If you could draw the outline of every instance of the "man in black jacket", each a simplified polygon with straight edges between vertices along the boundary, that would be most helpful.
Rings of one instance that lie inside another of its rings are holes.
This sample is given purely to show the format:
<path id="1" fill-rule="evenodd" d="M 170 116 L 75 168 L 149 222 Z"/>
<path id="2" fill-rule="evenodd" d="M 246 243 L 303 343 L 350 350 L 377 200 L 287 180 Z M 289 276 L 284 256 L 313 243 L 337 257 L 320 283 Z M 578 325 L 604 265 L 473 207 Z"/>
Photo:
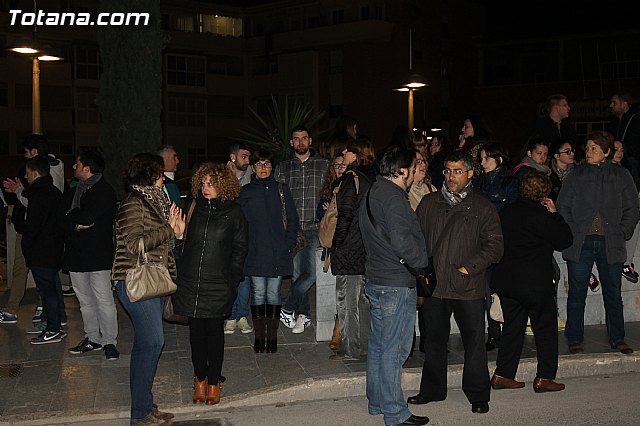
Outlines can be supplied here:
<path id="1" fill-rule="evenodd" d="M 23 190 L 23 195 L 28 201 L 26 222 L 22 240 L 22 249 L 27 266 L 31 269 L 35 282 L 43 302 L 44 310 L 47 316 L 46 329 L 30 340 L 34 345 L 60 342 L 66 335 L 61 326 L 61 317 L 64 313 L 62 295 L 58 290 L 56 276 L 61 265 L 63 249 L 63 233 L 57 222 L 56 216 L 61 203 L 62 193 L 54 186 L 52 177 L 49 173 L 50 165 L 46 158 L 39 155 L 28 160 L 25 167 L 25 176 L 30 186 Z"/>
<path id="2" fill-rule="evenodd" d="M 75 176 L 80 183 L 66 195 L 64 206 L 65 211 L 63 223 L 66 235 L 64 266 L 69 272 L 79 302 L 84 324 L 85 338 L 77 345 L 69 349 L 70 354 L 82 354 L 103 347 L 107 360 L 115 360 L 120 356 L 115 346 L 118 332 L 117 313 L 111 283 L 111 268 L 113 260 L 113 222 L 116 206 L 116 197 L 113 189 L 103 177 L 105 162 L 101 154 L 95 149 L 80 150 L 73 167 Z"/>
<path id="3" fill-rule="evenodd" d="M 428 423 L 429 418 L 412 415 L 404 399 L 401 386 L 402 366 L 411 351 L 415 323 L 417 295 L 415 286 L 416 280 L 400 260 L 404 259 L 407 265 L 417 269 L 427 267 L 428 259 L 425 242 L 414 213 L 410 207 L 406 190 L 412 182 L 415 169 L 415 151 L 395 146 L 386 150 L 380 161 L 380 177 L 374 182 L 361 204 L 358 215 L 362 238 L 366 252 L 365 271 L 365 293 L 371 304 L 371 331 L 368 344 L 366 391 L 368 400 L 368 412 L 373 415 L 383 414 L 386 425 L 423 425 Z"/>
<path id="4" fill-rule="evenodd" d="M 555 140 L 560 139 L 570 142 L 574 142 L 576 135 L 576 131 L 574 126 L 569 120 L 570 107 L 566 97 L 561 94 L 556 94 L 550 96 L 547 100 L 547 115 L 541 117 L 536 120 L 531 136 L 537 136 L 549 143 Z"/>

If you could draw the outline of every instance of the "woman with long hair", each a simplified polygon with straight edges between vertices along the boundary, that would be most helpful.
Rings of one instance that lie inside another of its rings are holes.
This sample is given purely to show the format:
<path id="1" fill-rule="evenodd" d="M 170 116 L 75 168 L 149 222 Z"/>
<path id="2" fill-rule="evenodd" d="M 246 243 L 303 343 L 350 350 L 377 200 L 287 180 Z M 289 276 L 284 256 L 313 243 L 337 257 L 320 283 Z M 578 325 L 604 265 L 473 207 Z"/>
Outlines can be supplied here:
<path id="1" fill-rule="evenodd" d="M 178 265 L 178 291 L 172 296 L 174 313 L 188 317 L 194 379 L 193 403 L 217 404 L 220 400 L 221 385 L 225 378 L 221 375 L 224 355 L 224 320 L 230 313 L 235 300 L 238 283 L 244 278 L 243 266 L 247 252 L 247 224 L 241 209 L 236 200 L 240 193 L 240 187 L 236 178 L 226 165 L 209 162 L 204 162 L 194 174 L 191 183 L 191 194 L 194 198 L 195 205 L 187 227 L 185 239 Z"/>
<path id="2" fill-rule="evenodd" d="M 134 326 L 134 334 L 130 365 L 131 425 L 170 424 L 173 414 L 159 412 L 153 401 L 152 387 L 158 362 L 164 343 L 162 316 L 165 297 L 156 297 L 131 303 L 127 294 L 126 271 L 135 267 L 140 256 L 139 243 L 142 238 L 147 258 L 151 262 L 163 263 L 168 269 L 175 280 L 176 272 L 175 263 L 171 248 L 176 238 L 181 238 L 185 229 L 184 215 L 174 204 L 170 205 L 163 188 L 164 174 L 163 176 L 164 161 L 160 156 L 145 153 L 136 155 L 129 160 L 125 173 L 125 181 L 128 191 L 118 207 L 115 220 L 115 254 L 112 272 L 118 298 L 129 316 Z"/>
<path id="3" fill-rule="evenodd" d="M 298 215 L 290 190 L 286 184 L 275 181 L 272 172 L 271 154 L 258 150 L 252 154 L 250 161 L 255 171 L 249 184 L 243 187 L 238 202 L 244 212 L 248 225 L 248 253 L 244 266 L 244 274 L 251 279 L 251 309 L 255 334 L 254 353 L 273 353 L 277 351 L 277 334 L 279 323 L 281 305 L 280 290 L 283 277 L 291 275 L 293 271 L 293 255 L 298 227 Z"/>
<path id="4" fill-rule="evenodd" d="M 359 227 L 358 210 L 365 195 L 376 177 L 375 153 L 372 144 L 362 137 L 349 143 L 343 153 L 345 162 L 348 166 L 347 170 L 337 182 L 339 189 L 336 195 L 338 215 L 331 250 L 331 269 L 336 278 L 336 305 L 342 343 L 336 354 L 331 356 L 332 360 L 359 359 L 365 351 L 368 334 L 368 305 L 363 291 L 364 281 L 364 267 L 366 256 Z"/>

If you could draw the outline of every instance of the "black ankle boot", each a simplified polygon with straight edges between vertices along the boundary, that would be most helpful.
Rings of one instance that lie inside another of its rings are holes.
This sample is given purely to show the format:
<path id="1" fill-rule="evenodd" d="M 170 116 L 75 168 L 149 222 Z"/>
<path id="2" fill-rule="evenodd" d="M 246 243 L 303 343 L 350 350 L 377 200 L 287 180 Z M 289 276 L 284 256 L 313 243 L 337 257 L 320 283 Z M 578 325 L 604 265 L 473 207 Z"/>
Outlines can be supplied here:
<path id="1" fill-rule="evenodd" d="M 264 352 L 265 348 L 265 322 L 266 320 L 265 315 L 266 309 L 265 305 L 251 305 L 251 310 L 253 322 L 254 331 L 255 335 L 254 350 L 255 353 L 260 353 Z"/>

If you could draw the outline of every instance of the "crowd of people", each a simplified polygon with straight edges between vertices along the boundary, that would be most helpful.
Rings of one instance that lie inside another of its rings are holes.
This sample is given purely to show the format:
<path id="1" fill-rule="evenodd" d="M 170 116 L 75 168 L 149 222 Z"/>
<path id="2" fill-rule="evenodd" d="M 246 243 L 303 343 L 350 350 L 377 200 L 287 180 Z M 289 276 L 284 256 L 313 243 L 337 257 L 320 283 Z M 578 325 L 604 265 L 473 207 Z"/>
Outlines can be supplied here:
<path id="1" fill-rule="evenodd" d="M 465 118 L 457 144 L 449 144 L 443 132 L 431 135 L 398 125 L 389 144 L 377 152 L 371 139 L 359 133 L 354 118 L 341 117 L 332 136 L 315 149 L 309 129 L 300 124 L 290 134 L 291 157 L 274 165 L 271 153 L 240 143 L 230 146 L 228 163 L 203 162 L 194 169 L 187 198 L 182 197 L 174 180 L 180 157 L 172 146 L 162 145 L 156 152 L 135 154 L 123 171 L 127 194 L 117 203 L 114 189 L 104 178 L 105 160 L 97 149 L 82 149 L 75 157 L 73 182 L 64 182 L 61 161 L 50 154 L 45 137 L 33 134 L 24 141 L 26 164 L 19 176 L 2 182 L 6 197 L 14 197 L 12 218 L 17 234 L 14 280 L 7 309 L 0 311 L 0 323 L 17 323 L 17 308 L 24 294 L 27 269 L 32 272 L 41 301 L 40 318 L 34 318 L 32 345 L 63 342 L 67 321 L 59 271 L 68 272 L 79 302 L 86 337 L 68 351 L 76 356 L 102 348 L 108 361 L 119 359 L 117 313 L 113 291 L 135 326 L 130 368 L 131 424 L 170 424 L 173 414 L 159 411 L 152 394 L 155 371 L 164 344 L 163 325 L 164 296 L 132 302 L 127 292 L 127 275 L 143 254 L 149 261 L 164 264 L 178 287 L 171 297 L 174 312 L 187 318 L 194 374 L 193 403 L 218 404 L 222 389 L 225 334 L 254 333 L 254 352 L 277 352 L 279 325 L 301 334 L 311 323 L 312 312 L 308 292 L 316 281 L 331 282 L 336 292 L 336 320 L 330 344 L 333 361 L 367 358 L 367 392 L 369 414 L 383 414 L 385 425 L 421 425 L 430 419 L 410 413 L 409 405 L 445 400 L 447 393 L 447 346 L 453 314 L 465 348 L 462 388 L 475 414 L 489 412 L 490 390 L 523 388 L 525 383 L 515 379 L 528 323 L 534 334 L 539 368 L 532 384 L 535 392 L 561 391 L 565 386 L 555 381 L 558 365 L 558 260 L 566 259 L 569 283 L 565 335 L 571 353 L 583 353 L 585 299 L 595 280 L 602 288 L 610 346 L 627 355 L 634 351 L 625 340 L 620 278 L 638 282 L 633 261 L 637 239 L 640 126 L 636 105 L 627 93 L 618 93 L 610 99 L 614 118 L 610 131 L 591 131 L 581 142 L 568 119 L 570 107 L 565 95 L 549 96 L 548 115 L 538 120 L 516 161 L 511 161 L 504 145 L 495 140 L 489 127 L 477 114 Z M 404 400 L 401 386 L 402 366 L 413 351 L 416 308 L 420 333 L 419 348 L 425 355 L 419 393 Z M 430 296 L 417 283 L 429 265 L 435 270 L 438 285 Z M 500 297 L 504 322 L 496 322 L 489 314 L 494 292 Z M 487 352 L 498 348 L 496 371 L 490 376 L 487 367 Z M 291 278 L 287 295 L 281 295 L 283 278 Z"/>

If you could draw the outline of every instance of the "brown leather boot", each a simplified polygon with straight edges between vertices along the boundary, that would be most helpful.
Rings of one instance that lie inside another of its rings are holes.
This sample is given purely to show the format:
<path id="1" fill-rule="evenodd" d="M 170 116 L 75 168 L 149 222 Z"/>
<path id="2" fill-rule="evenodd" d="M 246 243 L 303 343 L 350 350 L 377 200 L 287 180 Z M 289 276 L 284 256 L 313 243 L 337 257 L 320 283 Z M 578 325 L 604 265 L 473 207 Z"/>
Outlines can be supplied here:
<path id="1" fill-rule="evenodd" d="M 207 388 L 206 405 L 212 405 L 220 403 L 221 395 L 222 385 L 219 380 L 216 385 L 208 385 Z"/>
<path id="2" fill-rule="evenodd" d="M 335 320 L 335 321 L 332 338 L 329 344 L 329 348 L 333 350 L 336 350 L 340 348 L 342 341 L 340 330 L 340 325 L 338 319 Z"/>
<path id="3" fill-rule="evenodd" d="M 536 377 L 533 383 L 533 388 L 535 393 L 552 392 L 561 391 L 565 389 L 565 384 L 558 383 L 551 379 L 545 379 Z"/>
<path id="4" fill-rule="evenodd" d="M 197 376 L 194 376 L 194 388 L 193 403 L 205 403 L 205 395 L 207 384 L 207 377 L 203 381 L 199 381 Z"/>

